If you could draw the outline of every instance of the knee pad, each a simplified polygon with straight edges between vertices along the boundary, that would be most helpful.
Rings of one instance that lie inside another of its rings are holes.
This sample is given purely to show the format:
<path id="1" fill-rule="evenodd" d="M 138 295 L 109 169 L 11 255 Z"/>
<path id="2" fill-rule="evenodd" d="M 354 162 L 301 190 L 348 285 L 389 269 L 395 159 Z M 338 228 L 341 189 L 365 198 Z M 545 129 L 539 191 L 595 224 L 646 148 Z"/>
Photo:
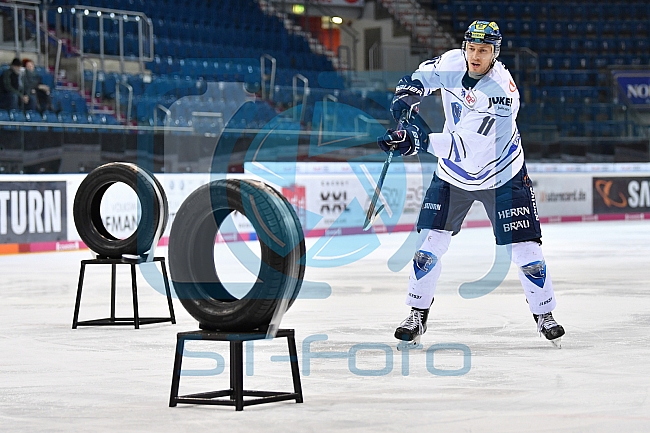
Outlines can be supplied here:
<path id="1" fill-rule="evenodd" d="M 450 245 L 452 233 L 450 231 L 436 230 L 427 230 L 429 231 L 421 233 L 424 237 L 421 242 L 419 249 L 425 251 L 431 252 L 439 258 L 446 253 Z"/>
<path id="2" fill-rule="evenodd" d="M 528 265 L 534 262 L 544 261 L 544 259 L 541 247 L 537 242 L 531 241 L 523 242 L 511 244 L 512 262 L 520 268 Z"/>

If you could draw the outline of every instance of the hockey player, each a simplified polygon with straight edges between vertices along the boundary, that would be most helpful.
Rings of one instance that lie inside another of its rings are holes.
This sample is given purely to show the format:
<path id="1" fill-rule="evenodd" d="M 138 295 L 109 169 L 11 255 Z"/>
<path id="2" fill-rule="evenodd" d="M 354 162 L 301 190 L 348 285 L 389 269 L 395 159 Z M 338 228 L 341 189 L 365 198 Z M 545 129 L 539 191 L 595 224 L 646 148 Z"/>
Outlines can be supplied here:
<path id="1" fill-rule="evenodd" d="M 518 90 L 508 70 L 498 59 L 502 38 L 496 22 L 474 21 L 465 32 L 462 48 L 451 50 L 431 60 L 423 62 L 413 74 L 405 76 L 398 82 L 391 106 L 393 117 L 399 121 L 398 131 L 390 130 L 378 140 L 379 147 L 386 151 L 397 148 L 402 155 L 413 155 L 419 152 L 430 152 L 438 157 L 437 170 L 425 195 L 417 224 L 421 242 L 414 256 L 409 280 L 406 304 L 411 307 L 410 314 L 394 332 L 401 346 L 415 346 L 427 328 L 427 318 L 441 271 L 441 258 L 448 249 L 452 236 L 458 233 L 473 202 L 477 200 L 483 204 L 490 219 L 497 245 L 508 245 L 538 331 L 558 347 L 565 330 L 554 319 L 552 314 L 556 301 L 551 280 L 547 273 L 541 246 L 541 231 L 532 183 L 527 173 L 516 118 L 520 103 Z M 446 121 L 442 133 L 426 133 L 417 115 L 420 100 L 440 88 Z M 409 120 L 404 121 L 404 113 L 410 113 Z"/>

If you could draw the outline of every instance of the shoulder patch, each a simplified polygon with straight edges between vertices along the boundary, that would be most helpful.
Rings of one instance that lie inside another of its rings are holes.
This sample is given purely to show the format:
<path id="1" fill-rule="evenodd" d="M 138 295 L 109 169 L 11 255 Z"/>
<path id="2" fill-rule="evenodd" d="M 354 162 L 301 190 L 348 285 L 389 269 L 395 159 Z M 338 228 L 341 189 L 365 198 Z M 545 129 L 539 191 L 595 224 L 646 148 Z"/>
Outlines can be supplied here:
<path id="1" fill-rule="evenodd" d="M 462 112 L 462 105 L 456 102 L 452 102 L 451 104 L 453 119 L 454 117 L 454 124 L 458 124 L 461 118 Z"/>
<path id="2" fill-rule="evenodd" d="M 509 84 L 509 88 L 510 92 L 514 93 L 517 89 L 517 87 L 512 79 L 511 81 L 510 79 Z"/>

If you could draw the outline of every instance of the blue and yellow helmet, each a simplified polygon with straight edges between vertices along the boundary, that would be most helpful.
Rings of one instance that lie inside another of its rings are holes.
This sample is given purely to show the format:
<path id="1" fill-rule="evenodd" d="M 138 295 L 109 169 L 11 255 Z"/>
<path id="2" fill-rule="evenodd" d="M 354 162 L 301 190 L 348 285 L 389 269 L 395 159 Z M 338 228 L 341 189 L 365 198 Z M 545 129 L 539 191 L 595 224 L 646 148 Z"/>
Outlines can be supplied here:
<path id="1" fill-rule="evenodd" d="M 466 45 L 468 42 L 475 43 L 482 43 L 494 45 L 494 59 L 499 55 L 502 38 L 498 25 L 493 21 L 480 21 L 478 20 L 471 23 L 464 35 L 463 50 L 465 50 Z"/>

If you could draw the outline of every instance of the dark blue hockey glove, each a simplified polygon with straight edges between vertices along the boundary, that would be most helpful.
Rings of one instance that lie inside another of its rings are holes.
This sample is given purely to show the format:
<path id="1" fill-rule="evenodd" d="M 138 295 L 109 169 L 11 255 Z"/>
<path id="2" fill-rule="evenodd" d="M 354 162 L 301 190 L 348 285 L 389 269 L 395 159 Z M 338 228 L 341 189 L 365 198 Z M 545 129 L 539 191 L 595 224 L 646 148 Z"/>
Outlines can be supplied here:
<path id="1" fill-rule="evenodd" d="M 404 110 L 414 114 L 418 112 L 419 104 L 424 96 L 424 88 L 422 84 L 419 80 L 412 80 L 411 76 L 407 75 L 400 79 L 396 87 L 395 95 L 392 100 L 390 108 L 393 118 L 398 122 Z"/>
<path id="2" fill-rule="evenodd" d="M 429 140 L 428 136 L 419 126 L 412 124 L 405 124 L 402 129 L 396 130 L 389 129 L 383 137 L 378 137 L 377 144 L 384 151 L 388 153 L 391 149 L 398 150 L 402 156 L 414 155 L 420 152 L 425 152 L 428 146 Z"/>

